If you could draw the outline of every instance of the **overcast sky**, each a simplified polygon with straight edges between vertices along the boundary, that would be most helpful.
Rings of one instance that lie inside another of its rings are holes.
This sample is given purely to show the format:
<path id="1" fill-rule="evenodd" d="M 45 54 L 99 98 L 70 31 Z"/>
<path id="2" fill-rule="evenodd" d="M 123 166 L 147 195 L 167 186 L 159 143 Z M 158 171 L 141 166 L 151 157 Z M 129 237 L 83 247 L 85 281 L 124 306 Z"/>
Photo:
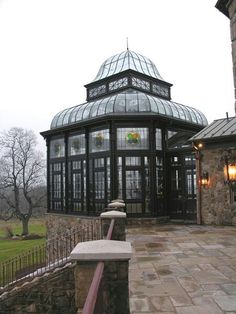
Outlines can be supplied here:
<path id="1" fill-rule="evenodd" d="M 229 20 L 215 8 L 216 0 L 91 0 L 0 0 L 0 131 L 16 126 L 32 129 L 37 133 L 48 130 L 53 116 L 62 109 L 85 102 L 86 95 L 84 85 L 91 82 L 95 77 L 101 64 L 109 57 L 126 50 L 126 37 L 129 37 L 129 48 L 151 59 L 156 65 L 162 77 L 172 84 L 172 100 L 199 109 L 205 114 L 209 122 L 225 116 L 226 110 L 231 117 L 234 113 L 233 80 Z M 39 136 L 40 146 L 44 147 L 43 141 Z"/>

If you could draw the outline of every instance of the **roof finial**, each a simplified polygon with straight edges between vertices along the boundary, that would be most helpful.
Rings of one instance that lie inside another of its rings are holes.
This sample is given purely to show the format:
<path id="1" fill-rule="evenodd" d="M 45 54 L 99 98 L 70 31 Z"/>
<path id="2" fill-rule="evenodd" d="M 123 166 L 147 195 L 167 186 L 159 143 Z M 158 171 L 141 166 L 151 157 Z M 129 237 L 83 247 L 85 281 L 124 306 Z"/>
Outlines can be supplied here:
<path id="1" fill-rule="evenodd" d="M 126 37 L 127 50 L 129 50 L 128 39 L 128 37 Z"/>

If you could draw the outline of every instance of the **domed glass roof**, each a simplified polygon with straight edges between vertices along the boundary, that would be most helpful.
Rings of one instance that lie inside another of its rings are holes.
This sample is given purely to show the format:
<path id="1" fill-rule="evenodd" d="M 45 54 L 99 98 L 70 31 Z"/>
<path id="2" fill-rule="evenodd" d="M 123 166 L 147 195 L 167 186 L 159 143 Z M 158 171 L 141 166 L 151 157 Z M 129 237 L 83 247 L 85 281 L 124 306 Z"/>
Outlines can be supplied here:
<path id="1" fill-rule="evenodd" d="M 158 79 L 163 80 L 158 71 L 155 65 L 150 59 L 130 50 L 128 50 L 118 54 L 117 54 L 113 56 L 108 59 L 102 64 L 98 73 L 94 80 L 95 81 L 105 78 L 123 71 L 130 69 L 134 70 L 147 75 Z"/>
<path id="2" fill-rule="evenodd" d="M 94 101 L 89 102 L 66 109 L 58 113 L 53 119 L 51 125 L 51 129 L 60 127 L 88 120 L 99 118 L 103 116 L 120 116 L 130 114 L 133 116 L 156 115 L 184 121 L 189 123 L 203 126 L 207 126 L 207 119 L 199 110 L 174 102 L 136 91 L 132 89 L 125 90 L 126 91 Z"/>

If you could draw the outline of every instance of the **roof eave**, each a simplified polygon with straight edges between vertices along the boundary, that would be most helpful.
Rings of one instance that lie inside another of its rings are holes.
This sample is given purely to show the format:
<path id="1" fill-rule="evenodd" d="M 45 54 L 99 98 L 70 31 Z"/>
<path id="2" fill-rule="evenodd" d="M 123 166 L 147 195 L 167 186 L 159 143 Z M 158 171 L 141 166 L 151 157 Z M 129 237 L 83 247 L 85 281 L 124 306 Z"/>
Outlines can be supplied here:
<path id="1" fill-rule="evenodd" d="M 135 118 L 135 120 L 145 121 L 149 122 L 151 117 L 151 119 L 157 119 L 157 117 L 168 126 L 168 124 L 172 127 L 180 127 L 178 128 L 184 127 L 189 130 L 197 132 L 201 130 L 205 127 L 204 126 L 175 118 L 170 119 L 170 117 L 164 115 L 160 115 L 153 113 L 149 113 L 145 115 L 144 114 L 140 115 L 129 115 L 128 116 L 126 112 L 124 115 L 117 114 L 113 114 L 96 117 L 94 119 L 90 119 L 82 121 L 56 128 L 47 130 L 39 133 L 45 138 L 52 135 L 61 134 L 68 131 L 74 131 L 79 129 L 77 128 L 82 128 L 103 123 L 108 122 L 112 120 L 117 121 L 130 121 L 130 119 Z"/>
<path id="2" fill-rule="evenodd" d="M 232 0 L 218 0 L 215 6 L 216 8 L 226 16 L 229 18 L 229 16 L 228 7 Z"/>

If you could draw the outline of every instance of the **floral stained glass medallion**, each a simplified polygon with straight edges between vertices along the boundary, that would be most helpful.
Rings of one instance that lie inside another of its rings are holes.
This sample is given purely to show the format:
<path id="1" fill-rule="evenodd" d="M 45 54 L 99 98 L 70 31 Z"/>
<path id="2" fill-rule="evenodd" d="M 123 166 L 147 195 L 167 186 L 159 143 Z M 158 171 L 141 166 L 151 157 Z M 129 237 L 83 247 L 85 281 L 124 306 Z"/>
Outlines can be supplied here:
<path id="1" fill-rule="evenodd" d="M 95 131 L 90 133 L 89 138 L 89 146 L 90 152 L 96 152 L 105 151 L 109 150 L 109 129 L 102 129 L 104 130 Z"/>
<path id="2" fill-rule="evenodd" d="M 69 153 L 70 156 L 82 154 L 86 153 L 85 152 L 85 134 L 77 134 L 79 135 L 74 135 L 69 137 L 68 139 Z"/>
<path id="3" fill-rule="evenodd" d="M 50 158 L 55 158 L 64 157 L 65 151 L 64 143 L 64 139 L 54 139 L 50 141 Z"/>
<path id="4" fill-rule="evenodd" d="M 136 145 L 140 144 L 141 140 L 141 137 L 139 132 L 131 131 L 132 132 L 128 132 L 126 135 L 126 140 L 129 145 Z"/>
<path id="5" fill-rule="evenodd" d="M 59 143 L 55 143 L 54 148 L 54 155 L 59 157 L 61 152 L 61 145 Z"/>
<path id="6" fill-rule="evenodd" d="M 99 134 L 96 134 L 95 139 L 95 145 L 97 148 L 101 148 L 103 146 L 104 138 L 102 134 L 101 133 L 97 133 Z"/>
<path id="7" fill-rule="evenodd" d="M 75 153 L 79 153 L 81 148 L 81 143 L 79 139 L 77 138 L 75 138 L 72 142 L 72 148 Z"/>

